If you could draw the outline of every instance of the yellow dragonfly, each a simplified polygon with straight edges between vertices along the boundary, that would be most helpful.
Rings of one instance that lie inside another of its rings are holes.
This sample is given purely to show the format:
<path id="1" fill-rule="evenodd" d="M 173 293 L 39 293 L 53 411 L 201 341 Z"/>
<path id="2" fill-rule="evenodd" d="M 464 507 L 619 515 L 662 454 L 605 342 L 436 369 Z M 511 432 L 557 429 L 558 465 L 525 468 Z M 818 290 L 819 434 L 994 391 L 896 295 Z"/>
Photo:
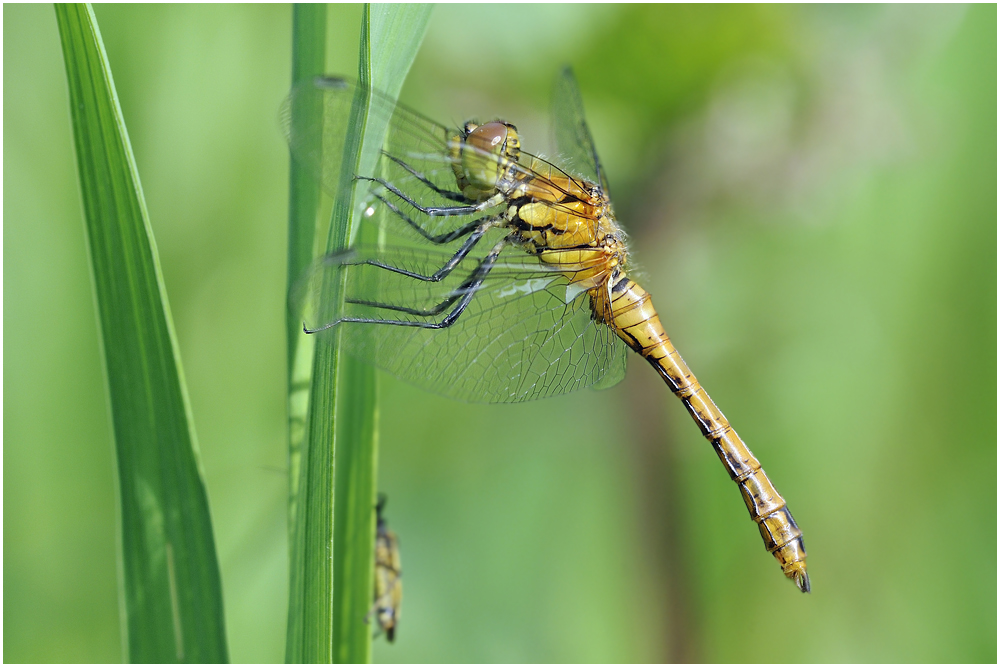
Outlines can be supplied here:
<path id="1" fill-rule="evenodd" d="M 385 495 L 380 494 L 376 508 L 376 531 L 374 585 L 373 604 L 365 619 L 366 623 L 374 616 L 380 628 L 385 634 L 388 641 L 393 643 L 399 620 L 402 595 L 401 561 L 397 538 L 394 532 L 389 530 L 383 514 L 387 500 Z"/>
<path id="2" fill-rule="evenodd" d="M 361 231 L 350 247 L 318 260 L 301 287 L 310 312 L 304 315 L 306 333 L 341 330 L 341 342 L 349 351 L 420 387 L 457 399 L 478 402 L 517 402 L 566 393 L 587 387 L 608 387 L 623 379 L 628 348 L 644 356 L 682 402 L 735 481 L 769 551 L 802 592 L 810 590 L 801 530 L 758 462 L 695 377 L 666 334 L 648 293 L 630 277 L 626 238 L 614 215 L 604 174 L 588 129 L 576 80 L 568 68 L 557 79 L 554 104 L 555 133 L 564 168 L 522 150 L 515 125 L 500 119 L 451 128 L 434 122 L 377 92 L 340 78 L 322 77 L 296 88 L 287 102 L 321 109 L 319 122 L 301 129 L 286 125 L 293 155 L 312 168 L 333 195 L 350 183 L 356 188 Z M 354 99 L 370 99 L 369 116 L 388 128 L 372 168 L 345 176 L 341 161 Z M 321 285 L 340 284 L 344 298 L 331 303 L 319 297 Z"/>

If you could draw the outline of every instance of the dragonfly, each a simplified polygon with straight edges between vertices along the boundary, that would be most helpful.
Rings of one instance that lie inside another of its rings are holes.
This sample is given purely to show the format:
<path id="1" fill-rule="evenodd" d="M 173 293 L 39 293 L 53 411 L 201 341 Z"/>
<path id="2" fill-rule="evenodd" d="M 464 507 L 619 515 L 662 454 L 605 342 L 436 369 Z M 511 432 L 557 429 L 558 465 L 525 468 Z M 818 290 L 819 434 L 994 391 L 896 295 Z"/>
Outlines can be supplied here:
<path id="1" fill-rule="evenodd" d="M 387 500 L 385 494 L 380 494 L 376 506 L 376 529 L 374 585 L 373 604 L 365 618 L 366 624 L 373 616 L 389 642 L 393 642 L 399 619 L 402 595 L 401 562 L 397 536 L 388 527 L 383 513 Z"/>
<path id="2" fill-rule="evenodd" d="M 452 127 L 434 122 L 377 91 L 342 78 L 321 77 L 296 87 L 285 105 L 317 108 L 317 120 L 300 128 L 285 122 L 293 156 L 312 170 L 334 197 L 352 188 L 359 231 L 349 245 L 317 260 L 298 288 L 306 333 L 340 332 L 341 344 L 349 351 L 418 386 L 449 397 L 472 402 L 518 402 L 613 385 L 623 378 L 629 348 L 647 360 L 682 402 L 738 487 L 767 549 L 802 592 L 810 591 L 802 531 L 758 462 L 669 340 L 648 292 L 631 278 L 626 236 L 615 217 L 604 172 L 587 125 L 577 81 L 568 67 L 557 77 L 554 93 L 554 130 L 562 167 L 522 149 L 515 124 L 500 119 Z M 355 168 L 343 166 L 349 124 L 358 99 L 368 101 L 368 121 L 387 128 L 370 162 Z M 330 299 L 322 285 L 338 285 L 338 298 Z"/>

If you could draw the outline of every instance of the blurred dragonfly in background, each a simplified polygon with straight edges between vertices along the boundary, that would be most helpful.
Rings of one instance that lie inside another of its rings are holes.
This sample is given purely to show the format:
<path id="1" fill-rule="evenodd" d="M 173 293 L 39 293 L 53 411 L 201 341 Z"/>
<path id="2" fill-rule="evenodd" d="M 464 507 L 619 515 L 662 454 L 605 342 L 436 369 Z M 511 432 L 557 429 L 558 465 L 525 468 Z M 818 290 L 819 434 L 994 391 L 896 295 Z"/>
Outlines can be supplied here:
<path id="1" fill-rule="evenodd" d="M 477 402 L 517 402 L 567 393 L 587 387 L 609 387 L 623 379 L 628 347 L 642 355 L 680 398 L 736 483 L 769 551 L 802 592 L 810 590 L 801 530 L 758 462 L 705 391 L 671 343 L 645 290 L 628 277 L 629 259 L 625 236 L 613 213 L 605 177 L 586 123 L 576 79 L 568 68 L 556 79 L 553 124 L 563 169 L 522 149 L 516 127 L 503 119 L 448 128 L 398 104 L 392 98 L 341 78 L 322 77 L 296 87 L 285 106 L 302 105 L 320 109 L 319 122 L 299 128 L 285 123 L 294 157 L 312 169 L 333 196 L 357 187 L 358 241 L 317 261 L 297 287 L 307 333 L 339 331 L 344 348 L 411 383 L 452 398 Z M 359 100 L 369 101 L 368 117 L 388 127 L 373 168 L 347 174 L 342 166 L 352 107 Z M 323 285 L 337 285 L 340 298 L 329 299 Z"/>
<path id="2" fill-rule="evenodd" d="M 373 604 L 365 619 L 366 623 L 374 616 L 381 631 L 385 632 L 386 638 L 391 644 L 394 640 L 399 621 L 402 593 L 401 560 L 397 536 L 389 529 L 383 513 L 388 499 L 384 494 L 379 494 L 376 510 L 376 530 Z"/>

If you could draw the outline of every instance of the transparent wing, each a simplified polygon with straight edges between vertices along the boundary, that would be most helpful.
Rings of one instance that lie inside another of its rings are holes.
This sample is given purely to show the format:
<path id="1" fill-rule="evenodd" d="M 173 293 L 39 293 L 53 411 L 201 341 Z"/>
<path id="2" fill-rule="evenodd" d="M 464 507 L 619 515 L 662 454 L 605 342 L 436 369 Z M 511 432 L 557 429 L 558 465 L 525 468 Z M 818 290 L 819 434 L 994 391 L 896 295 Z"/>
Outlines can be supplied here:
<path id="1" fill-rule="evenodd" d="M 591 181 L 600 185 L 606 195 L 608 191 L 606 177 L 601 164 L 590 132 L 585 120 L 584 110 L 577 81 L 570 67 L 565 67 L 556 78 L 553 91 L 553 102 L 552 121 L 558 153 L 566 160 L 566 165 L 570 170 Z"/>
<path id="2" fill-rule="evenodd" d="M 316 176 L 328 193 L 336 196 L 341 182 L 343 157 L 353 103 L 358 91 L 370 96 L 369 117 L 387 126 L 382 152 L 372 173 L 350 175 L 384 180 L 402 192 L 411 193 L 415 203 L 423 207 L 455 206 L 465 201 L 456 190 L 451 147 L 457 139 L 459 131 L 436 123 L 403 106 L 376 90 L 363 88 L 348 80 L 324 77 L 297 85 L 283 104 L 281 115 L 284 128 L 293 156 Z M 431 234 L 443 233 L 463 222 L 456 216 L 433 217 L 416 214 L 410 217 L 426 217 L 423 226 Z M 294 105 L 320 110 L 307 122 L 297 125 L 292 122 L 291 110 Z M 386 190 L 369 181 L 359 185 L 374 192 Z M 360 207 L 370 206 L 373 198 L 361 199 Z"/>
<path id="3" fill-rule="evenodd" d="M 461 228 L 474 218 L 497 213 L 503 206 L 468 214 L 429 215 L 422 210 L 463 206 L 471 203 L 457 191 L 456 174 L 459 145 L 467 153 L 474 152 L 484 159 L 495 161 L 497 156 L 460 143 L 461 130 L 438 124 L 374 89 L 360 88 L 371 99 L 369 117 L 378 119 L 388 127 L 380 157 L 372 173 L 356 175 L 369 180 L 362 185 L 368 192 L 360 198 L 359 210 L 370 210 L 368 225 L 395 224 L 401 219 L 413 221 L 428 235 L 441 236 Z M 336 196 L 341 182 L 341 171 L 351 108 L 360 86 L 345 79 L 321 77 L 296 86 L 283 105 L 281 113 L 283 127 L 294 157 L 311 171 L 330 194 Z M 514 167 L 514 178 L 536 183 L 536 191 L 578 196 L 585 191 L 582 183 L 553 164 L 522 151 L 520 163 Z M 291 110 L 294 105 L 318 110 L 309 123 L 293 124 Z M 395 207 L 394 212 L 378 206 L 380 201 Z M 561 203 L 545 202 L 550 207 L 560 209 Z M 389 214 L 398 220 L 387 220 Z"/>
<path id="4" fill-rule="evenodd" d="M 483 257 L 462 259 L 441 281 L 429 282 L 384 267 L 389 265 L 412 274 L 430 275 L 451 258 L 446 253 L 404 247 L 362 246 L 317 261 L 300 286 L 300 298 L 305 304 L 307 328 L 334 324 L 318 335 L 328 336 L 340 329 L 342 344 L 349 353 L 369 361 L 407 381 L 441 395 L 473 402 L 518 402 L 571 392 L 594 385 L 609 386 L 624 377 L 626 347 L 609 328 L 592 320 L 588 294 L 574 292 L 560 273 L 547 269 L 515 247 L 504 247 L 483 282 L 471 287 L 469 279 L 482 269 Z M 329 304 L 317 303 L 323 284 L 341 284 L 346 299 L 342 309 L 331 309 Z M 471 299 L 451 326 L 436 329 L 423 326 L 443 321 L 467 295 Z M 488 239 L 489 247 L 495 247 L 494 238 Z"/>

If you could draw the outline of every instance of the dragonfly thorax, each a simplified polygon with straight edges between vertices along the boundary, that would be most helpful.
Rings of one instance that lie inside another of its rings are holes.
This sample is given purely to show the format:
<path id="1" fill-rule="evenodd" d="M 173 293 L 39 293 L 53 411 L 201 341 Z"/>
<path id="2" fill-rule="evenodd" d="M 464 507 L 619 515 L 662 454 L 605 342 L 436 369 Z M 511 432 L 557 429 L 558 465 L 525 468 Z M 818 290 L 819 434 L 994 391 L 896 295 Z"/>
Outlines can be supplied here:
<path id="1" fill-rule="evenodd" d="M 514 223 L 521 247 L 564 275 L 570 283 L 570 295 L 594 290 L 605 291 L 614 275 L 624 272 L 628 257 L 622 231 L 612 214 L 606 197 L 599 196 L 585 200 L 564 199 L 555 206 L 545 201 L 530 201 L 517 207 Z"/>

